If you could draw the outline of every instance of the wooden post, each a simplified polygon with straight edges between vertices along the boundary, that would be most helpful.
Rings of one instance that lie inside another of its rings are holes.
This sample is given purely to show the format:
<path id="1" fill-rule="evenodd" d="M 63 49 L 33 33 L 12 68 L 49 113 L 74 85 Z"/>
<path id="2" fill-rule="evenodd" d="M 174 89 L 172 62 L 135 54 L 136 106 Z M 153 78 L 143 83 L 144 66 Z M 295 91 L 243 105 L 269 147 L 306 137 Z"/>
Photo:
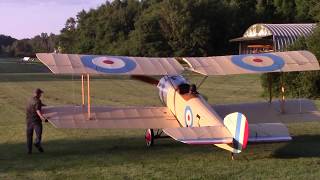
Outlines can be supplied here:
<path id="1" fill-rule="evenodd" d="M 272 101 L 272 74 L 270 73 L 268 73 L 268 78 L 269 92 L 269 103 L 273 102 Z"/>
<path id="2" fill-rule="evenodd" d="M 84 107 L 85 103 L 84 90 L 84 76 L 82 73 L 81 77 L 82 83 L 82 107 Z"/>
<path id="3" fill-rule="evenodd" d="M 281 76 L 281 92 L 282 96 L 281 101 L 281 113 L 284 113 L 285 111 L 285 90 L 283 80 L 284 82 L 284 75 L 282 71 Z"/>
<path id="4" fill-rule="evenodd" d="M 90 76 L 91 75 L 87 74 L 87 96 L 88 110 L 88 120 L 90 120 L 91 116 L 91 108 L 90 105 L 91 107 L 90 100 Z"/>

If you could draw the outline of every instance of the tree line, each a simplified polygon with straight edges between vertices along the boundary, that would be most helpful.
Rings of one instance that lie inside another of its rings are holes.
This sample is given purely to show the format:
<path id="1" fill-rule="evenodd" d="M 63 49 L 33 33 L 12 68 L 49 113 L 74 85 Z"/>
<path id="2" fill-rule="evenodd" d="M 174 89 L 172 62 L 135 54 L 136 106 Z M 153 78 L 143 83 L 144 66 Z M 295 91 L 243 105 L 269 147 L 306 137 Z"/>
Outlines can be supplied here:
<path id="1" fill-rule="evenodd" d="M 218 55 L 236 53 L 237 45 L 229 43 L 229 39 L 241 36 L 248 27 L 255 23 L 283 23 L 316 22 L 318 13 L 318 0 L 177 0 L 173 1 L 169 0 L 116 0 L 111 2 L 107 2 L 96 9 L 88 11 L 80 11 L 76 18 L 69 18 L 66 23 L 65 28 L 61 29 L 60 42 L 64 52 L 79 53 L 105 54 L 140 56 L 197 56 Z"/>
<path id="2" fill-rule="evenodd" d="M 30 39 L 26 39 L 18 40 L 11 37 L 10 36 L 0 35 L 0 56 L 9 57 L 23 57 L 27 56 L 31 57 L 35 57 L 35 53 L 42 52 L 53 52 L 56 47 L 58 40 L 58 36 L 53 34 L 48 35 L 47 33 L 41 33 L 41 34 L 34 37 Z"/>

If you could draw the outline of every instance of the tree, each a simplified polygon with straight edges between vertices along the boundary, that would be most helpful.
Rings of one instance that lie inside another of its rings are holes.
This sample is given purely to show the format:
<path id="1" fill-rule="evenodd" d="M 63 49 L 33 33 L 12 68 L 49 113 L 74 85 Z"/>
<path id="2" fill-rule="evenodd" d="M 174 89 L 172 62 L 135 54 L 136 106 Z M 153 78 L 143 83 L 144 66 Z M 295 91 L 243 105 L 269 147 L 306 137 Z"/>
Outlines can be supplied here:
<path id="1" fill-rule="evenodd" d="M 205 20 L 207 19 L 202 19 L 204 13 L 199 12 L 205 12 L 204 3 L 207 4 L 205 1 L 193 0 L 175 0 L 177 1 L 164 0 L 159 8 L 160 24 L 161 30 L 164 36 L 168 43 L 171 47 L 174 52 L 173 56 L 194 56 L 206 54 L 208 51 L 210 31 L 207 23 Z"/>
<path id="2" fill-rule="evenodd" d="M 12 50 L 15 57 L 21 57 L 28 56 L 32 56 L 33 52 L 32 45 L 30 43 L 29 39 L 22 39 L 24 40 L 15 41 L 11 47 L 11 51 Z"/>
<path id="3" fill-rule="evenodd" d="M 0 56 L 7 56 L 11 55 L 10 48 L 10 46 L 17 40 L 9 36 L 3 35 L 0 34 Z"/>
<path id="4" fill-rule="evenodd" d="M 276 12 L 282 19 L 288 23 L 290 22 L 294 22 L 295 18 L 296 10 L 296 6 L 295 1 L 291 0 L 274 0 L 274 5 L 276 8 Z"/>
<path id="5" fill-rule="evenodd" d="M 297 21 L 302 22 L 308 22 L 312 21 L 312 17 L 313 18 L 311 14 L 311 10 L 313 5 L 312 1 L 308 0 L 295 0 L 296 8 L 296 12 L 297 12 L 295 17 Z"/>
<path id="6" fill-rule="evenodd" d="M 258 19 L 262 22 L 269 23 L 273 23 L 275 19 L 279 19 L 278 18 L 276 15 L 276 7 L 274 5 L 273 0 L 257 0 L 256 8 L 256 12 L 258 16 Z"/>
<path id="7" fill-rule="evenodd" d="M 168 56 L 173 53 L 171 48 L 165 38 L 163 34 L 160 30 L 161 28 L 160 23 L 160 17 L 158 13 L 154 8 L 158 9 L 158 6 L 153 6 L 148 9 L 144 11 L 138 19 L 135 24 L 135 30 L 130 33 L 129 39 L 126 43 L 128 44 L 127 48 L 128 54 L 135 56 Z"/>
<path id="8" fill-rule="evenodd" d="M 76 23 L 75 19 L 71 17 L 72 18 L 67 19 L 66 24 L 65 22 L 65 26 L 61 31 L 61 33 L 59 37 L 59 46 L 63 47 L 62 51 L 64 52 L 71 53 L 76 53 L 75 48 L 77 34 L 76 33 Z"/>

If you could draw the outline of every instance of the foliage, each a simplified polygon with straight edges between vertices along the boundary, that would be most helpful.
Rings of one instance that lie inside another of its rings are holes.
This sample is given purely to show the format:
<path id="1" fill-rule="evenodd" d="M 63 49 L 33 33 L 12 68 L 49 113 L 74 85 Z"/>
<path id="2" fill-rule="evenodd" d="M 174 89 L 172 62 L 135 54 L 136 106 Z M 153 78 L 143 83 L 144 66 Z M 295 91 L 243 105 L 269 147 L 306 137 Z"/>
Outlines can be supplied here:
<path id="1" fill-rule="evenodd" d="M 236 53 L 236 44 L 230 44 L 228 40 L 241 35 L 246 28 L 255 23 L 262 22 L 276 23 L 291 22 L 312 22 L 315 17 L 314 12 L 317 12 L 314 8 L 316 0 L 297 0 L 293 1 L 285 0 L 226 0 L 222 1 L 214 0 L 178 0 L 174 1 L 166 0 L 146 0 L 142 1 L 134 0 L 118 0 L 110 2 L 108 1 L 96 9 L 92 9 L 88 12 L 84 11 L 79 12 L 76 18 L 69 18 L 59 37 L 59 42 L 65 53 L 72 53 L 110 54 L 121 55 L 150 56 L 197 56 L 216 55 Z"/>
<path id="2" fill-rule="evenodd" d="M 56 35 L 52 34 L 48 35 L 47 33 L 41 33 L 41 35 L 38 35 L 31 39 L 26 39 L 18 40 L 13 43 L 10 48 L 10 54 L 11 54 L 16 57 L 33 56 L 31 57 L 35 56 L 35 53 L 48 52 L 53 52 L 55 48 L 57 39 Z"/>
<path id="3" fill-rule="evenodd" d="M 291 97 L 301 97 L 316 98 L 320 97 L 320 75 L 319 71 L 313 71 L 309 72 L 294 72 L 284 73 L 283 80 L 284 84 L 286 88 L 286 95 L 289 95 Z M 318 26 L 310 37 L 306 38 L 302 37 L 291 46 L 290 46 L 288 50 L 308 50 L 315 54 L 318 60 L 320 59 L 320 27 Z M 278 97 L 280 93 L 280 85 L 281 79 L 279 73 L 272 73 L 273 89 L 273 94 Z M 264 89 L 264 94 L 268 93 L 268 79 L 267 75 L 262 75 L 261 79 L 262 85 Z"/>
<path id="4" fill-rule="evenodd" d="M 2 56 L 9 55 L 9 51 L 10 47 L 13 43 L 14 42 L 17 40 L 9 36 L 1 35 L 0 33 L 0 56 Z"/>
<path id="5" fill-rule="evenodd" d="M 0 46 L 7 46 L 12 45 L 13 42 L 17 40 L 9 36 L 1 35 L 0 33 Z"/>

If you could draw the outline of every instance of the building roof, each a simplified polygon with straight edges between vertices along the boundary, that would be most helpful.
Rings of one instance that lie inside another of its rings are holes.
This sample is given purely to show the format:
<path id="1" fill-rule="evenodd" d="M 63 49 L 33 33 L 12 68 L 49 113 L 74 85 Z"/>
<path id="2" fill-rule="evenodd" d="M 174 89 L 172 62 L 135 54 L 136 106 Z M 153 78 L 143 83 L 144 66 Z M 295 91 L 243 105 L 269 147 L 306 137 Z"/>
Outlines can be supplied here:
<path id="1" fill-rule="evenodd" d="M 254 24 L 247 29 L 243 36 L 243 38 L 255 38 L 260 37 L 273 36 L 274 50 L 276 51 L 280 51 L 284 50 L 287 46 L 291 44 L 300 37 L 306 37 L 310 35 L 313 31 L 313 30 L 316 26 L 316 24 Z"/>
<path id="2" fill-rule="evenodd" d="M 269 41 L 271 39 L 272 41 L 272 35 L 268 35 L 270 36 L 262 36 L 246 37 L 240 37 L 229 40 L 230 42 L 234 42 L 249 41 L 260 41 L 258 40 Z"/>

